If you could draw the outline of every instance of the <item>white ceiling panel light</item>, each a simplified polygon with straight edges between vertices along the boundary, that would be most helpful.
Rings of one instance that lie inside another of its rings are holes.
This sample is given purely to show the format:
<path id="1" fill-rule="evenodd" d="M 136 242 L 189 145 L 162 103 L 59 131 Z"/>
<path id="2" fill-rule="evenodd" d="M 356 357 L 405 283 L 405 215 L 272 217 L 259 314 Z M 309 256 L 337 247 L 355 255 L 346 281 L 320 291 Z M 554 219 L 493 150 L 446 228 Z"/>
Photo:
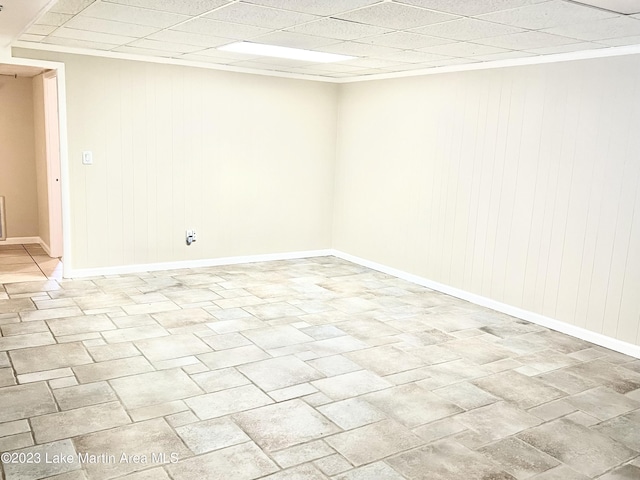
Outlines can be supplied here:
<path id="1" fill-rule="evenodd" d="M 636 14 L 640 13 L 640 0 L 571 0 L 575 3 L 588 5 L 618 13 L 625 14 Z"/>
<path id="2" fill-rule="evenodd" d="M 314 51 L 273 45 L 249 42 L 236 42 L 218 48 L 218 50 L 249 54 L 262 56 L 282 58 L 307 61 L 311 62 L 324 63 L 336 62 L 353 59 L 355 57 L 344 55 Z"/>

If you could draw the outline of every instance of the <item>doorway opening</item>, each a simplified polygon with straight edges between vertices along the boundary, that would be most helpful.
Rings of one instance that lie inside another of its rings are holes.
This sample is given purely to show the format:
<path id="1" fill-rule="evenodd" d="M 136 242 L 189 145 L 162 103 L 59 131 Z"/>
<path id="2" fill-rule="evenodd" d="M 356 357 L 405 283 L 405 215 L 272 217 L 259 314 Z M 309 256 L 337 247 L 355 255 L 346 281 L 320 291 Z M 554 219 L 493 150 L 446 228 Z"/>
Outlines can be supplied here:
<path id="1" fill-rule="evenodd" d="M 66 111 L 64 99 L 64 65 L 53 62 L 8 58 L 0 64 L 0 138 L 0 195 L 3 199 L 3 239 L 0 243 L 0 283 L 62 278 L 69 262 L 68 233 L 68 197 L 66 193 Z"/>

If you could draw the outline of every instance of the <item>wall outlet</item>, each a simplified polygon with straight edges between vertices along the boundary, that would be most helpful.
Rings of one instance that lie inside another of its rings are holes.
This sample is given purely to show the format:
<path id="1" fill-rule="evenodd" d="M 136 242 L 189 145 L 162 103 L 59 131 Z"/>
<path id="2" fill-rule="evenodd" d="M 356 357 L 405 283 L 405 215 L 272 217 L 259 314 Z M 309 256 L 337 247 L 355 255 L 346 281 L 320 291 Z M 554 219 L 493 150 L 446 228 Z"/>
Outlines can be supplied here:
<path id="1" fill-rule="evenodd" d="M 196 231 L 192 229 L 187 229 L 186 232 L 186 243 L 188 246 L 195 242 L 197 238 L 196 237 Z"/>

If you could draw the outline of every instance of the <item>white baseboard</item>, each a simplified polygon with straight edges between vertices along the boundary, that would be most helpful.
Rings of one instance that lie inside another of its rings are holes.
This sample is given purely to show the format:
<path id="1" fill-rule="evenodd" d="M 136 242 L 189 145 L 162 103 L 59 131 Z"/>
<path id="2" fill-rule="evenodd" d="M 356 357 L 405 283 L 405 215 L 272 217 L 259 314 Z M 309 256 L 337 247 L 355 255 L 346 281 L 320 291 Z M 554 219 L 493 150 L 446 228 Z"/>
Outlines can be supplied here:
<path id="1" fill-rule="evenodd" d="M 41 246 L 48 256 L 53 258 L 51 254 L 51 251 L 49 245 L 45 243 L 42 239 L 39 239 L 39 242 Z"/>
<path id="2" fill-rule="evenodd" d="M 30 244 L 41 244 L 41 240 L 40 237 L 9 237 L 4 240 L 0 241 L 0 245 Z"/>
<path id="3" fill-rule="evenodd" d="M 320 250 L 267 254 L 262 254 L 245 256 L 227 257 L 212 259 L 189 260 L 181 261 L 107 267 L 87 268 L 76 269 L 72 268 L 65 271 L 64 278 L 79 278 L 119 274 L 123 274 L 191 268 L 230 265 L 280 260 L 284 260 L 328 256 L 333 254 L 331 249 Z"/>
<path id="4" fill-rule="evenodd" d="M 443 284 L 381 264 L 348 254 L 334 249 L 332 255 L 337 257 L 396 277 L 470 302 L 475 304 L 495 310 L 548 328 L 633 357 L 640 358 L 640 346 L 626 342 L 576 326 L 533 312 L 493 300 L 489 298 Z"/>

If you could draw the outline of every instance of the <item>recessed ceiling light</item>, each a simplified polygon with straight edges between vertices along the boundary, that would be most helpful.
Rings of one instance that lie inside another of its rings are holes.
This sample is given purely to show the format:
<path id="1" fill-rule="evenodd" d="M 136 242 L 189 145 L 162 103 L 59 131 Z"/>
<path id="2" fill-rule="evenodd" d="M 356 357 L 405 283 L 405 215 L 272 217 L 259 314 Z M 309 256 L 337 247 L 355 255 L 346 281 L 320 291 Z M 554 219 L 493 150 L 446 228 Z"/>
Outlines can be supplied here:
<path id="1" fill-rule="evenodd" d="M 575 3 L 590 5 L 602 9 L 623 14 L 633 14 L 640 13 L 640 0 L 571 0 Z"/>
<path id="2" fill-rule="evenodd" d="M 218 50 L 257 55 L 300 60 L 305 61 L 324 63 L 337 62 L 356 58 L 351 56 L 300 49 L 272 45 L 241 41 L 226 45 L 218 48 Z"/>

